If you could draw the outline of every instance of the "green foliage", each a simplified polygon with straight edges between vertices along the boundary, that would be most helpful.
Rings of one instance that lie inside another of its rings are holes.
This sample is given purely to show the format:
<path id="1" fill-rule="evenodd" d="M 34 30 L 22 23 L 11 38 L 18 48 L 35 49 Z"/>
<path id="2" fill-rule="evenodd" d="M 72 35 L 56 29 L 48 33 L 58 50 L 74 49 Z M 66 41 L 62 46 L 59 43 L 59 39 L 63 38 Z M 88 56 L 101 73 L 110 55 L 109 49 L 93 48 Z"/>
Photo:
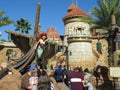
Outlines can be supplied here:
<path id="1" fill-rule="evenodd" d="M 111 15 L 115 14 L 114 15 L 116 16 L 117 24 L 118 25 L 120 25 L 120 0 L 97 0 L 98 6 L 99 7 L 94 7 L 91 11 L 91 15 L 92 13 L 95 17 L 96 15 L 96 21 L 95 22 L 96 26 L 100 28 L 104 28 L 109 29 L 111 26 Z"/>
<path id="2" fill-rule="evenodd" d="M 120 61 L 120 53 L 117 55 L 119 59 Z"/>
<path id="3" fill-rule="evenodd" d="M 28 33 L 28 29 L 29 30 L 33 29 L 31 27 L 31 25 L 26 19 L 20 18 L 20 20 L 17 20 L 15 24 L 13 25 L 16 27 L 15 31 L 21 31 L 23 33 Z"/>
<path id="4" fill-rule="evenodd" d="M 8 18 L 10 17 L 4 16 L 5 14 L 6 13 L 0 10 L 0 27 L 11 24 L 13 21 Z"/>
<path id="5" fill-rule="evenodd" d="M 90 24 L 95 23 L 95 20 L 92 18 L 88 16 L 82 16 L 81 19 L 81 21 L 83 21 Z"/>

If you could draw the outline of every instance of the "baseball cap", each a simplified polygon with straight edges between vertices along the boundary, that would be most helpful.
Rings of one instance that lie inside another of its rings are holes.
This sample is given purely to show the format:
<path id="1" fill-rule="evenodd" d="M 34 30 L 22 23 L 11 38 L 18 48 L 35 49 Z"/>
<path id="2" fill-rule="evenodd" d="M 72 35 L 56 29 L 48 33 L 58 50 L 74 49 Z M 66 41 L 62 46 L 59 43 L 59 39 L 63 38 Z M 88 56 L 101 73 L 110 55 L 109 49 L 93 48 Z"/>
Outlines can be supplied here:
<path id="1" fill-rule="evenodd" d="M 33 70 L 37 69 L 35 65 L 33 65 L 29 67 L 30 72 L 32 70 Z"/>

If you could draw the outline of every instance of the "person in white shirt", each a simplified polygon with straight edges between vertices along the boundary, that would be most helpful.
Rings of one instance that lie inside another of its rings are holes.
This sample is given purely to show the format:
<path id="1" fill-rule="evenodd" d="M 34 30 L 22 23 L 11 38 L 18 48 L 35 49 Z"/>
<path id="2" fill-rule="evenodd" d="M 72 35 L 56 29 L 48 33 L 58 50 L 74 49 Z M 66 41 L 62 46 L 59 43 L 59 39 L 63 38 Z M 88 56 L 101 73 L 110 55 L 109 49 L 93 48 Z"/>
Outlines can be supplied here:
<path id="1" fill-rule="evenodd" d="M 85 75 L 84 77 L 83 86 L 88 88 L 88 90 L 94 90 L 94 88 L 91 82 L 90 81 L 91 76 L 92 76 L 89 72 L 88 68 L 87 67 L 84 71 Z"/>

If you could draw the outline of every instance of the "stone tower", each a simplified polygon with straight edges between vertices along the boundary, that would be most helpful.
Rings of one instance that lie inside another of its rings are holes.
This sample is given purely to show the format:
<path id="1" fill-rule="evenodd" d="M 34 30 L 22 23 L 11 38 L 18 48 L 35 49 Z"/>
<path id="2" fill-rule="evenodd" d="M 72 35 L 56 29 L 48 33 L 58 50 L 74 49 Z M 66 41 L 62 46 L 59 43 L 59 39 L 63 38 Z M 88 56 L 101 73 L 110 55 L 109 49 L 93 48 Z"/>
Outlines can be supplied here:
<path id="1" fill-rule="evenodd" d="M 88 68 L 93 66 L 94 64 L 93 58 L 92 45 L 91 35 L 90 31 L 90 27 L 88 23 L 84 22 L 83 22 L 81 18 L 85 17 L 89 17 L 88 14 L 87 14 L 83 11 L 76 5 L 73 2 L 68 9 L 68 11 L 67 15 L 63 17 L 64 27 L 64 43 L 67 47 L 68 45 L 68 64 L 69 68 L 71 66 L 75 67 L 73 66 L 82 66 L 84 68 L 88 67 Z"/>

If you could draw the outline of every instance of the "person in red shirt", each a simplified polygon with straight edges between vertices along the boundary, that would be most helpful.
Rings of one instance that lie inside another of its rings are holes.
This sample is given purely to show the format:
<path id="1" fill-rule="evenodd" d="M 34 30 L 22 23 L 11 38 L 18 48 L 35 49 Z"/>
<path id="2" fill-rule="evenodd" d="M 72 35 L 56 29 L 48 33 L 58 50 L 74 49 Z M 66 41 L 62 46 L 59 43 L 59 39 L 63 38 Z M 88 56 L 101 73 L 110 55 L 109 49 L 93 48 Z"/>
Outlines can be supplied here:
<path id="1" fill-rule="evenodd" d="M 80 71 L 79 73 L 79 68 L 77 67 L 75 68 L 74 69 L 74 73 L 73 71 L 70 75 L 69 82 L 71 84 L 72 90 L 83 90 L 83 83 L 82 82 L 84 78 L 84 76 Z"/>

